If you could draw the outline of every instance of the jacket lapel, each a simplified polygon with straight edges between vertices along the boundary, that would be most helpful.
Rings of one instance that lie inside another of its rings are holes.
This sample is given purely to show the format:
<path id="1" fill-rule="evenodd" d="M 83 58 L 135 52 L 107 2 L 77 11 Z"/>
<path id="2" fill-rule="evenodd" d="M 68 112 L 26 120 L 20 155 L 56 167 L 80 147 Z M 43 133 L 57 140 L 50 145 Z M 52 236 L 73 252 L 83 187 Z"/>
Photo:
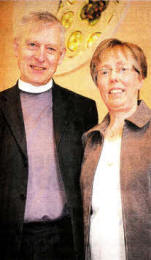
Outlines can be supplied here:
<path id="1" fill-rule="evenodd" d="M 25 157 L 27 158 L 27 152 L 26 143 L 25 130 L 24 125 L 22 112 L 21 107 L 20 97 L 19 92 L 18 86 L 17 84 L 12 88 L 3 92 L 1 98 L 1 106 L 2 112 L 9 126 L 12 133 L 12 134 L 16 140 L 16 141 Z"/>
<path id="2" fill-rule="evenodd" d="M 9 126 L 16 141 L 26 158 L 27 156 L 27 151 L 26 142 L 25 129 L 24 125 L 19 92 L 18 86 L 17 84 L 12 88 L 3 92 L 1 96 L 1 104 L 0 106 L 4 115 L 5 119 L 6 119 Z M 71 110 L 71 109 L 68 104 L 67 97 L 61 87 L 60 87 L 54 83 L 52 90 L 53 110 L 54 132 L 57 150 L 61 139 L 61 137 L 67 124 L 70 120 L 69 117 Z"/>
<path id="3" fill-rule="evenodd" d="M 58 150 L 59 142 L 60 144 L 61 137 L 67 124 L 69 121 L 69 109 L 68 104 L 67 97 L 65 97 L 64 92 L 59 86 L 54 83 L 52 90 L 53 109 L 53 114 L 54 132 L 55 138 L 57 150 Z"/>

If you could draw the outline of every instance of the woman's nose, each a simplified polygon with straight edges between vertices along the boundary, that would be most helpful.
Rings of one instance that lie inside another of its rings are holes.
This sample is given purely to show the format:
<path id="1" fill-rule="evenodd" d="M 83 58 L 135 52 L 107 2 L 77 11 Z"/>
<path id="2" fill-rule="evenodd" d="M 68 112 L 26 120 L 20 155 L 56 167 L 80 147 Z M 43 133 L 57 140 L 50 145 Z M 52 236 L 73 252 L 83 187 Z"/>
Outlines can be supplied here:
<path id="1" fill-rule="evenodd" d="M 119 76 L 119 72 L 115 69 L 112 69 L 111 71 L 110 78 L 113 80 L 117 80 Z"/>

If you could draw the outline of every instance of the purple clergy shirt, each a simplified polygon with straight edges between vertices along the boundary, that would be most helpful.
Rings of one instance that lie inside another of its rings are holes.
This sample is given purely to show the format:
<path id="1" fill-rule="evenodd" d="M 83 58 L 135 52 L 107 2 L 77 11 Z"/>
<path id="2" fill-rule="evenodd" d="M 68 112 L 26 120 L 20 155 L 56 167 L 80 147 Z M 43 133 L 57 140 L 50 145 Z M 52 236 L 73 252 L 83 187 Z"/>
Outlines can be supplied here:
<path id="1" fill-rule="evenodd" d="M 27 145 L 28 165 L 28 177 L 27 196 L 25 209 L 24 222 L 35 221 L 40 221 L 44 219 L 50 219 L 50 220 L 59 218 L 63 214 L 63 210 L 66 202 L 64 189 L 60 174 L 58 165 L 56 157 L 56 152 L 54 140 L 53 125 L 52 100 L 52 89 L 45 92 L 37 94 L 33 94 L 21 91 L 20 94 L 21 98 L 21 102 L 25 127 Z"/>

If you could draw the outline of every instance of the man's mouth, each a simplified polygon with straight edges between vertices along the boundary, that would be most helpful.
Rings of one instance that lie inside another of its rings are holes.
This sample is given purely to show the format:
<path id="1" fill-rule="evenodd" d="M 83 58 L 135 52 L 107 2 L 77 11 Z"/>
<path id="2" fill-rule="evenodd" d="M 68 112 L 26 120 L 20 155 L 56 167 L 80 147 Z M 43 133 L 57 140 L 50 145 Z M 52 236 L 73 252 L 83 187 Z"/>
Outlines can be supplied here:
<path id="1" fill-rule="evenodd" d="M 38 66 L 34 65 L 30 65 L 31 68 L 35 70 L 40 71 L 46 70 L 46 67 Z"/>

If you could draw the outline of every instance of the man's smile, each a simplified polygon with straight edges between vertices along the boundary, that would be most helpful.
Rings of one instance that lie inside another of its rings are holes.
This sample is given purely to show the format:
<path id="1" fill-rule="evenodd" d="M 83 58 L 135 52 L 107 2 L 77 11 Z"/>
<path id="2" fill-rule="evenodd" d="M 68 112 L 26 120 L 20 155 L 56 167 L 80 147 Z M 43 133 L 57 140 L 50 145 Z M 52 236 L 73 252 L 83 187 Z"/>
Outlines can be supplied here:
<path id="1" fill-rule="evenodd" d="M 31 68 L 35 70 L 40 71 L 46 70 L 46 67 L 34 65 L 30 65 Z"/>

